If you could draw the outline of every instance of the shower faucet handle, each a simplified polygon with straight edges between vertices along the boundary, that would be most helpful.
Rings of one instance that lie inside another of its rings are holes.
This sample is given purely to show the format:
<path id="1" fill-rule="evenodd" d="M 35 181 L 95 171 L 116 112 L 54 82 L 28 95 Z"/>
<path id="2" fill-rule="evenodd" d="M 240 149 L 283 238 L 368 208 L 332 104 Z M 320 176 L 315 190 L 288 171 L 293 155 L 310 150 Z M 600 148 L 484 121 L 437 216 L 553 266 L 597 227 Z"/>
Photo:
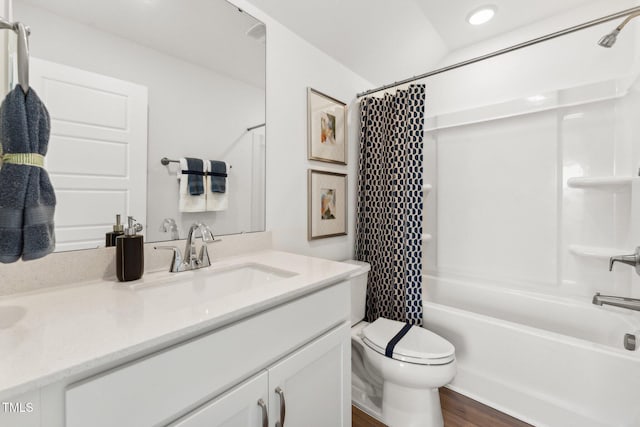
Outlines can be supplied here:
<path id="1" fill-rule="evenodd" d="M 610 258 L 609 265 L 609 271 L 612 271 L 614 264 L 617 262 L 623 263 L 635 267 L 637 274 L 640 274 L 640 247 L 637 247 L 634 254 L 614 256 Z"/>

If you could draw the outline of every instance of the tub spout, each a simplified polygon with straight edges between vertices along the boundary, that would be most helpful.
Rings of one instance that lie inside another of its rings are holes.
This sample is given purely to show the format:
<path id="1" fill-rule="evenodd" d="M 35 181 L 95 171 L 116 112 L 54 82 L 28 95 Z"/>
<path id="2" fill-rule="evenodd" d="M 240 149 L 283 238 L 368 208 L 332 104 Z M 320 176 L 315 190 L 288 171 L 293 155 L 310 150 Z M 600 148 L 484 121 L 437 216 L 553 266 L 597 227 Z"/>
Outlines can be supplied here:
<path id="1" fill-rule="evenodd" d="M 636 311 L 640 311 L 640 299 L 635 299 L 623 297 L 602 295 L 600 293 L 596 293 L 592 300 L 592 304 L 601 306 L 604 305 L 609 305 L 623 308 Z"/>

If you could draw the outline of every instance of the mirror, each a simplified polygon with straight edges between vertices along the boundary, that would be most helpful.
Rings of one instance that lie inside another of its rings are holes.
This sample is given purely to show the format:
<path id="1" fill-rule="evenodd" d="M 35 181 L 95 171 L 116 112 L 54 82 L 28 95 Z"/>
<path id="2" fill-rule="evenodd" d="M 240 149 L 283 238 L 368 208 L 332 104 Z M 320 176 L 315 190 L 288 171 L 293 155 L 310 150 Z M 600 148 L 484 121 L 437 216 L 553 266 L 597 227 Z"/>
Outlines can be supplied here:
<path id="1" fill-rule="evenodd" d="M 224 0 L 184 0 L 180 1 L 144 0 L 13 0 L 13 20 L 30 25 L 30 84 L 47 105 L 52 119 L 47 167 L 57 194 L 56 221 L 57 251 L 104 247 L 106 233 L 111 231 L 117 214 L 134 216 L 144 227 L 145 240 L 150 242 L 184 238 L 192 222 L 205 222 L 216 235 L 263 231 L 265 227 L 265 25 Z M 195 209 L 199 212 L 183 212 L 194 196 L 180 196 L 179 176 L 183 180 L 178 160 L 186 157 L 227 162 L 226 191 Z M 10 46 L 9 63 L 15 64 L 14 55 Z M 163 157 L 172 160 L 167 165 L 160 163 Z M 11 88 L 18 82 L 9 77 Z"/>

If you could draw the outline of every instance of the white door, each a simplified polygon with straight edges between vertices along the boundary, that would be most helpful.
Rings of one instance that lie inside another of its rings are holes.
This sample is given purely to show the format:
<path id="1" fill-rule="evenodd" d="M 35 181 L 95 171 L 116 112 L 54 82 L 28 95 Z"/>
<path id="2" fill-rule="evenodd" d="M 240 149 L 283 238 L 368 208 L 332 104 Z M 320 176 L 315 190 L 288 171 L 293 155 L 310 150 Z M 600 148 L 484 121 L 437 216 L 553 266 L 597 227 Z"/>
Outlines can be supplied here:
<path id="1" fill-rule="evenodd" d="M 132 215 L 142 224 L 146 221 L 147 122 L 148 100 L 148 89 L 143 86 L 32 57 L 30 63 L 30 86 L 34 88 L 49 110 L 51 117 L 51 133 L 46 165 L 56 192 L 57 202 L 55 221 L 56 229 L 57 251 L 90 248 L 104 246 L 105 233 L 111 231 L 117 212 L 123 216 Z"/>
<path id="2" fill-rule="evenodd" d="M 350 390 L 351 366 L 350 325 L 346 323 L 299 350 L 269 369 L 269 409 L 270 426 L 276 426 L 284 412 L 284 427 L 351 427 L 351 401 Z"/>
<path id="3" fill-rule="evenodd" d="M 266 427 L 267 413 L 268 373 L 263 372 L 222 395 L 170 425 L 169 427 Z"/>

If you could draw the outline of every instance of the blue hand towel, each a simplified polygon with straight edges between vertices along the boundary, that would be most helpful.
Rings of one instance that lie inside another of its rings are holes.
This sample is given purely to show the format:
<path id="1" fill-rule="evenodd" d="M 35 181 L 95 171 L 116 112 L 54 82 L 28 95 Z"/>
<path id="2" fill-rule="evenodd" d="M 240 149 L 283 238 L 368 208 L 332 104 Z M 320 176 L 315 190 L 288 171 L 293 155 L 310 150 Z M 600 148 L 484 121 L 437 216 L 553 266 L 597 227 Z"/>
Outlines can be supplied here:
<path id="1" fill-rule="evenodd" d="M 202 159 L 192 158 L 187 157 L 186 159 L 188 167 L 188 171 L 186 172 L 188 175 L 188 186 L 190 195 L 196 196 L 204 194 L 204 163 Z"/>
<path id="2" fill-rule="evenodd" d="M 50 119 L 48 111 L 33 89 L 24 94 L 19 85 L 7 95 L 0 108 L 0 144 L 2 148 L 4 161 L 0 173 L 0 262 L 5 263 L 15 262 L 19 259 L 30 260 L 41 258 L 55 250 L 54 215 L 56 200 L 55 193 L 47 172 L 42 166 L 35 166 L 35 157 L 42 162 L 47 150 L 50 131 Z"/>
<path id="3" fill-rule="evenodd" d="M 210 163 L 209 175 L 211 176 L 211 192 L 218 193 L 226 193 L 226 180 L 227 174 L 226 163 L 221 161 L 215 161 L 211 160 Z"/>

